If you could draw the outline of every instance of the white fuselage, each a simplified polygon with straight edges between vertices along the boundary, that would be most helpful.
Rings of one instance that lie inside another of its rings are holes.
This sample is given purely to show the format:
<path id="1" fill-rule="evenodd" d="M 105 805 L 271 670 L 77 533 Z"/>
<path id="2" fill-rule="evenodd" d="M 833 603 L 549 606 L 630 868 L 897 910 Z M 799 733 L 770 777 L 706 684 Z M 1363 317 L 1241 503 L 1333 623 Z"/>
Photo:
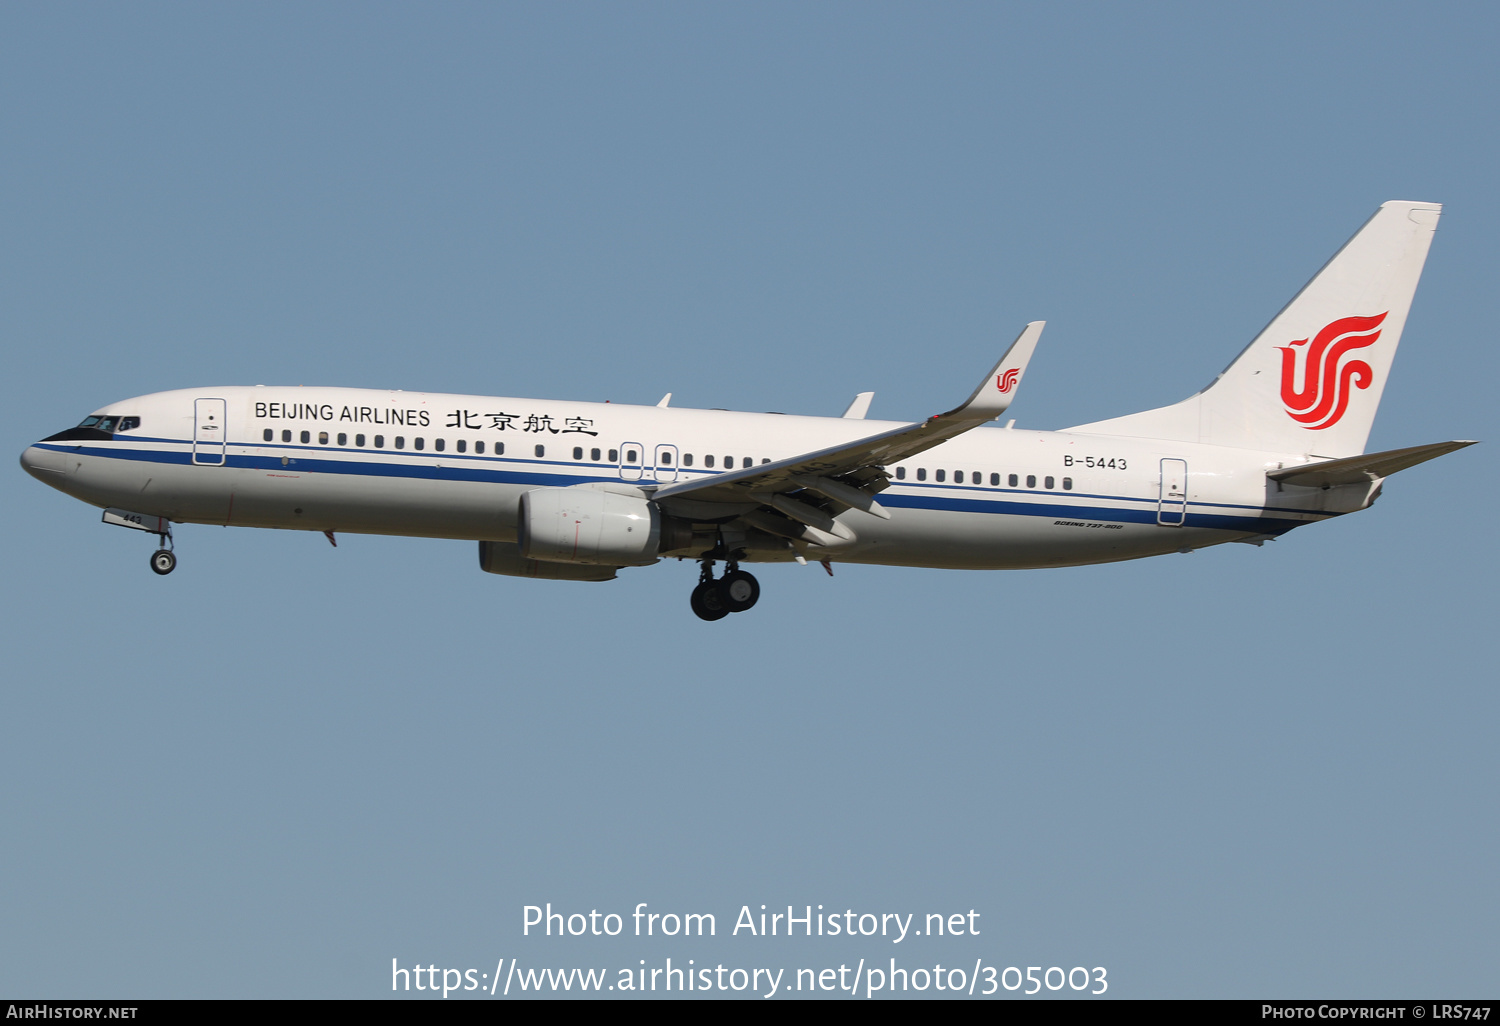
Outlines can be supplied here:
<path id="1" fill-rule="evenodd" d="M 109 405 L 99 415 L 138 418 L 140 425 L 107 437 L 48 440 L 28 448 L 21 461 L 36 477 L 86 502 L 189 523 L 514 542 L 519 496 L 530 489 L 593 483 L 651 487 L 713 475 L 844 443 L 900 425 L 866 420 L 339 388 L 256 387 L 173 390 Z M 1128 559 L 1281 533 L 1347 510 L 1330 508 L 1324 491 L 1268 484 L 1266 471 L 1309 461 L 1306 455 L 1114 436 L 985 428 L 965 434 L 887 469 L 894 479 L 878 498 L 889 520 L 851 509 L 838 517 L 858 538 L 834 551 L 810 553 L 846 562 L 976 569 L 1062 566 Z M 747 553 L 749 560 L 790 560 L 796 553 L 790 547 Z"/>

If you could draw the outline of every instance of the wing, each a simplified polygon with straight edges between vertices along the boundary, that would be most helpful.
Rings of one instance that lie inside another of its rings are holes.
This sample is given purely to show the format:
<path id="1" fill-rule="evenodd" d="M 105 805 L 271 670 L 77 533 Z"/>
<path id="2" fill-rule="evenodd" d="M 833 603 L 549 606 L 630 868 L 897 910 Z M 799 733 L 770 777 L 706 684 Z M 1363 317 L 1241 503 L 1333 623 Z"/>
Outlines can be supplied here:
<path id="1" fill-rule="evenodd" d="M 724 504 L 726 516 L 740 511 L 745 522 L 774 534 L 819 545 L 843 545 L 854 540 L 853 532 L 832 517 L 852 507 L 886 518 L 890 517 L 873 496 L 889 484 L 884 465 L 911 457 L 1000 416 L 1009 407 L 1046 322 L 1029 323 L 963 405 L 945 413 L 841 445 L 696 481 L 684 482 L 659 488 L 652 497 L 666 508 L 690 508 L 699 514 L 710 511 L 699 503 Z"/>

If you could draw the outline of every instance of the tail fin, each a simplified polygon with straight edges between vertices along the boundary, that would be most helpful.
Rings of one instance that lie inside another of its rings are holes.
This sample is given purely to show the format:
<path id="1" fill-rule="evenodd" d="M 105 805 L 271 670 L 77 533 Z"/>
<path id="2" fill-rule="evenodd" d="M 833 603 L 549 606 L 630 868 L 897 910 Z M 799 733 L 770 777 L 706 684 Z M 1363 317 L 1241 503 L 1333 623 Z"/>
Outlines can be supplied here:
<path id="1" fill-rule="evenodd" d="M 1441 210 L 1438 204 L 1393 200 L 1384 204 L 1207 389 L 1175 405 L 1067 429 L 1079 432 L 1146 437 L 1337 457 L 1362 454 Z"/>

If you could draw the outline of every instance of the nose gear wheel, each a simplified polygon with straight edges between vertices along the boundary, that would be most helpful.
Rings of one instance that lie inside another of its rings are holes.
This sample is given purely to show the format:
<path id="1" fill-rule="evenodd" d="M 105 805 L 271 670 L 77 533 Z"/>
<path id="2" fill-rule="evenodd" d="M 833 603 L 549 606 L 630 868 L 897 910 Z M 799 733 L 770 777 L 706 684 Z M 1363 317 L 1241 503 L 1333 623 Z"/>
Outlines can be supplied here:
<path id="1" fill-rule="evenodd" d="M 150 566 L 153 572 L 159 575 L 168 575 L 175 569 L 177 562 L 174 551 L 174 543 L 169 524 L 163 520 L 158 523 L 165 529 L 159 534 L 160 548 L 153 553 L 150 558 Z"/>

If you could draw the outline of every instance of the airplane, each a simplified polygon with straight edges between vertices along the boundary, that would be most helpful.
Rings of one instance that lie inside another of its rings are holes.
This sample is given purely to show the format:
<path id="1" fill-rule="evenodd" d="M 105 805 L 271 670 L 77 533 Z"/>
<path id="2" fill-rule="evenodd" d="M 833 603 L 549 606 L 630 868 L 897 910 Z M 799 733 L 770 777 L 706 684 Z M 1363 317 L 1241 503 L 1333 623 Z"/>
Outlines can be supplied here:
<path id="1" fill-rule="evenodd" d="M 221 387 L 168 391 L 112 403 L 24 450 L 20 463 L 36 479 L 103 510 L 102 521 L 158 535 L 150 567 L 163 576 L 176 567 L 172 525 L 188 523 L 320 531 L 336 546 L 338 532 L 477 540 L 480 567 L 491 574 L 596 583 L 673 556 L 700 564 L 689 605 L 705 621 L 754 607 L 761 586 L 742 564 L 819 561 L 943 568 L 995 569 L 1073 566 L 1189 551 L 1226 542 L 1263 543 L 1297 527 L 1368 508 L 1389 475 L 1474 443 L 1449 441 L 1365 454 L 1367 438 L 1442 208 L 1433 202 L 1387 201 L 1207 388 L 1173 405 L 1051 432 L 987 427 L 1011 406 L 1044 325 L 1030 322 L 965 401 L 950 411 L 911 423 L 866 420 L 872 393 L 860 393 L 840 418 L 673 408 L 670 393 L 655 406 L 343 388 Z"/>

